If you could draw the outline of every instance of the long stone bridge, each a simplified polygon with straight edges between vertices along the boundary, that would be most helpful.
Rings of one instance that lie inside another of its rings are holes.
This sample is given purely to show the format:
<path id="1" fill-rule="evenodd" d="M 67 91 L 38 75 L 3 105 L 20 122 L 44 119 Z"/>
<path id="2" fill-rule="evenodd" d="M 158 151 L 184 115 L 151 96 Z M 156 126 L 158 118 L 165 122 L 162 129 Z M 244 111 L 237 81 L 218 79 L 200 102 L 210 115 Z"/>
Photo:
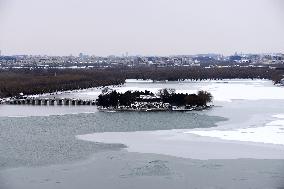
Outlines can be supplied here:
<path id="1" fill-rule="evenodd" d="M 28 98 L 23 98 L 19 99 L 15 98 L 12 98 L 8 100 L 4 100 L 0 101 L 0 104 L 20 105 L 49 105 L 53 106 L 57 105 L 64 106 L 62 105 L 68 106 L 85 105 L 87 106 L 96 105 L 96 104 L 95 100 L 85 100 L 81 99 L 65 98 L 48 98 L 26 97 Z"/>

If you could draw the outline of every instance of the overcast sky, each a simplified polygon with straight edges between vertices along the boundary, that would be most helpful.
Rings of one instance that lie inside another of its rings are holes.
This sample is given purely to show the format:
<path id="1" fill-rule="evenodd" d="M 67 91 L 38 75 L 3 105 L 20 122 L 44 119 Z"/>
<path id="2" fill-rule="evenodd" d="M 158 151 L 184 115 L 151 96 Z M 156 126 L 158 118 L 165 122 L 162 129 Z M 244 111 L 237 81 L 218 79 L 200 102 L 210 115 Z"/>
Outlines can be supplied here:
<path id="1" fill-rule="evenodd" d="M 0 0 L 0 49 L 5 55 L 19 54 L 76 55 L 81 52 L 92 55 L 120 55 L 127 52 L 131 55 L 163 55 L 209 53 L 231 54 L 237 51 L 247 53 L 284 52 L 284 0 L 278 0 L 150 0 Z"/>

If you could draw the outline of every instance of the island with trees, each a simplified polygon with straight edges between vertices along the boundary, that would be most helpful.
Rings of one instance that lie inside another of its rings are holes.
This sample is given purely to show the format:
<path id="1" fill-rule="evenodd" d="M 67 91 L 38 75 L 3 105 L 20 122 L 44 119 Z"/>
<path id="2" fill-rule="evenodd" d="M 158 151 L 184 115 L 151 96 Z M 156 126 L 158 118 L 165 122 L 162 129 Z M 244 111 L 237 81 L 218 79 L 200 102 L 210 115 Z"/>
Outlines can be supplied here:
<path id="1" fill-rule="evenodd" d="M 213 97 L 210 92 L 202 91 L 198 91 L 197 94 L 190 94 L 176 93 L 174 89 L 161 89 L 155 94 L 149 91 L 127 91 L 124 93 L 120 93 L 115 90 L 104 90 L 102 94 L 100 94 L 97 100 L 98 109 L 102 111 L 184 111 L 201 110 L 206 109 L 212 107 L 208 103 L 212 102 Z"/>

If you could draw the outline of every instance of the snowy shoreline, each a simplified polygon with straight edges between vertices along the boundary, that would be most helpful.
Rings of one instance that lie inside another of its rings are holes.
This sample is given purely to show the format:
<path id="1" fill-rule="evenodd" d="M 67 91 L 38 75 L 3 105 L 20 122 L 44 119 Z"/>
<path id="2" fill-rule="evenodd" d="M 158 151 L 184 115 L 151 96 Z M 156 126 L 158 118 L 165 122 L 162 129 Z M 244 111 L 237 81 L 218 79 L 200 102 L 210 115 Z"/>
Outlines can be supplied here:
<path id="1" fill-rule="evenodd" d="M 219 84 L 226 84 L 235 83 L 233 84 L 242 83 L 244 80 L 248 85 L 252 84 L 256 86 L 258 86 L 264 83 L 271 83 L 271 84 L 274 88 L 276 85 L 273 85 L 271 80 L 265 79 L 241 79 L 235 78 L 237 79 L 232 79 L 212 80 L 208 79 L 199 81 L 186 79 L 184 80 L 178 81 L 156 82 L 152 80 L 130 79 L 126 79 L 124 85 L 120 85 L 104 86 L 107 87 L 112 88 L 117 90 L 120 92 L 124 92 L 128 90 L 138 90 L 142 91 L 147 89 L 148 88 L 142 89 L 137 88 L 139 87 L 132 87 L 130 88 L 124 87 L 128 84 L 161 84 L 178 83 L 182 85 L 184 84 L 191 83 L 214 84 L 212 83 Z M 105 87 L 94 87 L 90 88 L 84 89 L 79 89 L 64 91 L 60 91 L 49 93 L 40 94 L 26 95 L 29 97 L 43 97 L 52 96 L 56 95 L 56 96 L 60 95 L 73 94 L 80 93 L 87 96 L 98 96 L 101 92 L 100 90 L 104 88 Z M 233 99 L 227 99 L 224 95 L 220 96 L 219 93 L 216 99 L 218 100 L 225 101 L 229 101 Z M 178 93 L 192 93 L 196 92 L 196 90 L 177 90 Z M 147 90 L 149 90 L 152 92 L 156 92 L 158 90 L 156 89 L 151 90 L 151 88 Z M 275 94 L 275 99 L 283 99 L 278 96 L 279 95 L 276 96 Z M 252 97 L 250 97 L 251 100 L 259 100 Z M 0 98 L 0 100 L 10 99 L 8 98 Z M 208 89 L 205 87 L 200 89 L 205 90 Z M 265 96 L 264 94 L 262 98 L 266 98 L 266 94 Z M 281 88 L 283 86 L 276 86 Z M 233 91 L 232 93 L 229 94 L 233 94 Z M 233 98 L 236 99 L 238 98 Z"/>

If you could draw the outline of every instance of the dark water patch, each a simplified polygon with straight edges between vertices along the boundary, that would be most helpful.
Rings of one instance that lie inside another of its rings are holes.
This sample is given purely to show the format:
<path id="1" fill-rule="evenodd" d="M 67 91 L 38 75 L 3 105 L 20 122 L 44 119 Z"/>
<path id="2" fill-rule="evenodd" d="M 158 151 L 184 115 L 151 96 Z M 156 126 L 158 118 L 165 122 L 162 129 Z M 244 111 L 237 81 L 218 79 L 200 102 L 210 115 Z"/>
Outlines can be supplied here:
<path id="1" fill-rule="evenodd" d="M 4 168 L 24 166 L 35 166 L 62 163 L 76 160 L 87 157 L 96 152 L 107 150 L 118 150 L 126 146 L 119 144 L 106 144 L 89 142 L 77 140 L 75 136 L 85 134 L 97 132 L 127 132 L 136 131 L 159 130 L 177 129 L 200 128 L 204 128 L 216 126 L 217 121 L 224 121 L 225 119 L 220 117 L 204 115 L 197 113 L 170 113 L 166 112 L 152 113 L 139 113 L 135 112 L 123 113 L 112 113 L 99 112 L 92 114 L 82 114 L 39 117 L 0 117 L 0 169 Z"/>

